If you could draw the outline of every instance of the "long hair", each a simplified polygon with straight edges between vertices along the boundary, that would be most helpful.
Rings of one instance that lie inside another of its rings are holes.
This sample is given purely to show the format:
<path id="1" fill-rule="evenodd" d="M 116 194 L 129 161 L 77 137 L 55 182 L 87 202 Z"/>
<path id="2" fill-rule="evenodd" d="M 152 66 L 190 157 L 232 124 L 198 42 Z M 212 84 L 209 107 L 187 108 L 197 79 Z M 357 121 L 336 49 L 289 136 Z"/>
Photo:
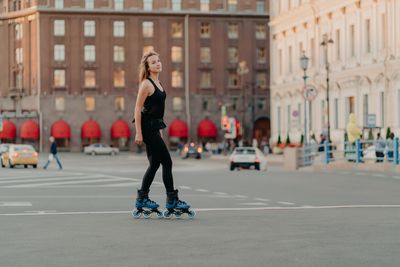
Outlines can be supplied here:
<path id="1" fill-rule="evenodd" d="M 149 51 L 151 52 L 145 52 L 147 53 L 143 54 L 139 67 L 139 83 L 146 79 L 150 76 L 149 66 L 147 61 L 149 57 L 150 57 L 154 55 L 160 56 L 159 55 L 158 53 L 154 51 Z"/>

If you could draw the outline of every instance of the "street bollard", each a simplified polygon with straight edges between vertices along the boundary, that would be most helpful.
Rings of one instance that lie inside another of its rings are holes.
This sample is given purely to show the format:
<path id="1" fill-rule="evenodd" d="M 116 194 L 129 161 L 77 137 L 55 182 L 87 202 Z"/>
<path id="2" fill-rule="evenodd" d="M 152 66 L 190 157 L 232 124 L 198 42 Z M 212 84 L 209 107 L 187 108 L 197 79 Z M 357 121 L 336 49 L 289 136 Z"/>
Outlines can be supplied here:
<path id="1" fill-rule="evenodd" d="M 328 140 L 325 140 L 324 144 L 325 158 L 325 164 L 329 164 L 330 160 L 329 154 L 330 154 L 329 148 L 329 144 Z"/>
<path id="2" fill-rule="evenodd" d="M 356 142 L 356 163 L 361 163 L 361 152 L 362 154 L 361 147 L 361 143 L 359 139 L 357 139 Z"/>
<path id="3" fill-rule="evenodd" d="M 399 139 L 397 136 L 394 140 L 394 164 L 397 165 L 399 164 Z"/>

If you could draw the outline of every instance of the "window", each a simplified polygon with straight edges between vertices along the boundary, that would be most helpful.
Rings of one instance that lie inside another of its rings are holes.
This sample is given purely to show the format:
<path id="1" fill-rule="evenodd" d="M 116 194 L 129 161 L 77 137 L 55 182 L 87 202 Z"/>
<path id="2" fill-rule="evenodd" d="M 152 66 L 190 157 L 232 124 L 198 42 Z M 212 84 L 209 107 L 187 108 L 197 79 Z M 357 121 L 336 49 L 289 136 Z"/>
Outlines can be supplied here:
<path id="1" fill-rule="evenodd" d="M 338 98 L 335 98 L 334 101 L 334 107 L 335 117 L 334 124 L 334 128 L 337 129 L 339 128 L 339 109 Z"/>
<path id="2" fill-rule="evenodd" d="M 336 39 L 335 43 L 336 49 L 336 60 L 338 60 L 338 62 L 341 58 L 340 44 L 341 40 L 340 35 L 340 29 L 337 29 L 336 32 Z"/>
<path id="3" fill-rule="evenodd" d="M 267 105 L 266 100 L 265 98 L 259 98 L 257 101 L 257 108 L 260 110 L 266 110 Z"/>
<path id="4" fill-rule="evenodd" d="M 175 11 L 180 11 L 181 9 L 181 0 L 172 0 L 172 10 Z"/>
<path id="5" fill-rule="evenodd" d="M 183 56 L 182 47 L 178 46 L 172 46 L 171 51 L 171 58 L 172 62 L 182 62 L 183 58 Z"/>
<path id="6" fill-rule="evenodd" d="M 287 105 L 287 126 L 288 132 L 290 131 L 291 127 L 291 105 Z"/>
<path id="7" fill-rule="evenodd" d="M 172 105 L 173 107 L 173 111 L 182 111 L 183 109 L 183 99 L 180 97 L 173 97 Z"/>
<path id="8" fill-rule="evenodd" d="M 114 70 L 114 87 L 125 87 L 125 71 L 120 69 L 116 70 Z"/>
<path id="9" fill-rule="evenodd" d="M 122 46 L 114 45 L 113 50 L 113 58 L 114 62 L 124 62 L 125 60 L 124 51 L 124 47 Z"/>
<path id="10" fill-rule="evenodd" d="M 95 47 L 94 45 L 85 45 L 84 48 L 84 58 L 85 62 L 94 62 L 96 60 L 96 56 Z"/>
<path id="11" fill-rule="evenodd" d="M 281 107 L 278 106 L 277 109 L 277 124 L 278 134 L 281 134 Z"/>
<path id="12" fill-rule="evenodd" d="M 369 19 L 368 18 L 365 22 L 365 39 L 366 49 L 366 53 L 371 53 L 371 20 Z"/>
<path id="13" fill-rule="evenodd" d="M 201 47 L 200 50 L 200 62 L 203 63 L 210 63 L 211 61 L 211 51 L 209 47 Z"/>
<path id="14" fill-rule="evenodd" d="M 21 23 L 17 23 L 16 25 L 15 23 L 15 39 L 17 40 L 21 40 L 23 37 L 23 30 L 22 25 Z"/>
<path id="15" fill-rule="evenodd" d="M 258 72 L 256 75 L 256 86 L 259 88 L 263 89 L 267 88 L 267 77 L 266 73 L 262 72 Z"/>
<path id="16" fill-rule="evenodd" d="M 256 39 L 261 40 L 265 40 L 266 38 L 266 25 L 261 24 L 257 24 L 256 27 L 256 34 L 255 32 Z"/>
<path id="17" fill-rule="evenodd" d="M 153 1 L 151 0 L 143 0 L 143 9 L 146 11 L 151 11 L 153 8 Z"/>
<path id="18" fill-rule="evenodd" d="M 355 57 L 355 25 L 351 25 L 350 28 L 350 55 L 351 57 Z"/>
<path id="19" fill-rule="evenodd" d="M 64 69 L 55 69 L 53 75 L 54 75 L 53 79 L 53 83 L 54 87 L 65 87 L 65 79 L 66 74 Z"/>
<path id="20" fill-rule="evenodd" d="M 65 45 L 61 44 L 56 44 L 58 45 L 54 45 L 54 61 L 64 61 L 65 59 Z"/>
<path id="21" fill-rule="evenodd" d="M 386 30 L 387 32 L 386 25 L 386 14 L 381 14 L 380 32 L 379 37 L 380 35 L 380 48 L 381 50 L 385 48 L 386 46 Z"/>
<path id="22" fill-rule="evenodd" d="M 154 34 L 154 23 L 151 21 L 145 21 L 143 22 L 142 23 L 142 29 L 143 37 L 148 38 L 152 38 Z"/>
<path id="23" fill-rule="evenodd" d="M 124 21 L 114 21 L 113 26 L 113 36 L 116 37 L 124 37 L 125 33 L 125 25 Z"/>
<path id="24" fill-rule="evenodd" d="M 257 47 L 256 53 L 257 63 L 262 64 L 266 63 L 266 59 L 265 48 L 261 47 L 259 47 L 258 49 Z"/>
<path id="25" fill-rule="evenodd" d="M 116 97 L 115 98 L 114 104 L 115 110 L 116 111 L 124 111 L 125 109 L 125 98 L 122 96 L 118 96 Z"/>
<path id="26" fill-rule="evenodd" d="M 228 87 L 235 88 L 237 88 L 239 84 L 239 79 L 238 74 L 234 73 L 230 73 L 228 77 Z"/>
<path id="27" fill-rule="evenodd" d="M 208 0 L 201 0 L 200 5 L 200 10 L 204 12 L 206 12 L 210 10 L 210 1 Z"/>
<path id="28" fill-rule="evenodd" d="M 152 46 L 144 46 L 143 49 L 143 54 L 148 53 L 146 52 L 154 51 L 154 47 Z"/>
<path id="29" fill-rule="evenodd" d="M 326 115 L 325 100 L 321 100 L 321 124 L 322 128 L 324 128 L 326 124 Z"/>
<path id="30" fill-rule="evenodd" d="M 94 9 L 94 0 L 85 0 L 85 9 Z"/>
<path id="31" fill-rule="evenodd" d="M 238 39 L 239 35 L 238 26 L 239 25 L 235 23 L 231 23 L 229 24 L 228 25 L 228 38 L 231 39 Z"/>
<path id="32" fill-rule="evenodd" d="M 200 78 L 200 87 L 203 88 L 210 88 L 211 86 L 211 73 L 208 71 L 203 71 L 202 73 L 201 71 Z"/>
<path id="33" fill-rule="evenodd" d="M 203 22 L 205 23 L 201 23 L 200 30 L 200 37 L 203 38 L 210 38 L 211 34 L 211 27 L 210 23 L 209 23 Z"/>
<path id="34" fill-rule="evenodd" d="M 63 9 L 64 7 L 64 0 L 55 0 L 55 8 L 58 9 Z"/>
<path id="35" fill-rule="evenodd" d="M 315 40 L 316 39 L 312 38 L 310 40 L 310 56 L 311 54 L 310 61 L 310 66 L 314 67 L 315 65 L 316 57 L 315 44 Z"/>
<path id="36" fill-rule="evenodd" d="M 238 50 L 238 48 L 234 47 L 229 47 L 228 50 L 228 59 L 229 63 L 238 63 L 239 59 Z"/>
<path id="37" fill-rule="evenodd" d="M 233 12 L 237 10 L 237 0 L 228 0 L 228 11 L 233 11 Z"/>
<path id="38" fill-rule="evenodd" d="M 208 109 L 209 104 L 208 106 L 209 101 L 207 100 L 203 100 L 202 103 L 202 109 L 203 111 L 207 111 Z"/>
<path id="39" fill-rule="evenodd" d="M 63 20 L 55 20 L 54 23 L 54 36 L 64 36 L 65 34 L 65 21 Z"/>
<path id="40" fill-rule="evenodd" d="M 293 71 L 293 55 L 292 46 L 289 46 L 288 53 L 288 72 L 290 75 Z"/>
<path id="41" fill-rule="evenodd" d="M 384 127 L 385 125 L 385 105 L 384 92 L 380 92 L 379 97 L 380 95 L 380 115 L 381 123 L 381 127 Z"/>
<path id="42" fill-rule="evenodd" d="M 92 88 L 96 86 L 96 72 L 93 70 L 85 70 L 84 73 L 84 87 L 87 88 Z"/>
<path id="43" fill-rule="evenodd" d="M 16 72 L 15 75 L 14 80 L 15 78 L 15 87 L 18 88 L 22 88 L 22 73 L 20 72 Z"/>
<path id="44" fill-rule="evenodd" d="M 282 49 L 279 49 L 279 75 L 282 76 L 283 74 L 283 53 Z"/>
<path id="45" fill-rule="evenodd" d="M 114 0 L 114 9 L 117 10 L 123 10 L 124 8 L 124 0 Z"/>
<path id="46" fill-rule="evenodd" d="M 59 97 L 55 97 L 55 107 L 56 111 L 64 111 L 65 109 L 65 98 L 61 96 L 57 96 Z"/>
<path id="47" fill-rule="evenodd" d="M 89 20 L 84 22 L 84 36 L 87 37 L 94 37 L 95 35 L 96 28 L 95 25 L 96 27 L 95 21 Z"/>
<path id="48" fill-rule="evenodd" d="M 94 111 L 95 109 L 95 98 L 92 96 L 86 96 L 85 99 L 85 105 L 86 111 Z"/>
<path id="49" fill-rule="evenodd" d="M 364 94 L 363 97 L 363 122 L 365 128 L 368 124 L 368 94 Z"/>
<path id="50" fill-rule="evenodd" d="M 259 13 L 264 13 L 265 11 L 265 2 L 263 1 L 257 1 L 256 4 L 256 12 Z"/>
<path id="51" fill-rule="evenodd" d="M 23 62 L 23 48 L 16 48 L 15 51 L 15 60 L 16 64 L 22 64 Z"/>
<path id="52" fill-rule="evenodd" d="M 182 72 L 181 72 L 177 70 L 176 70 L 172 72 L 172 87 L 183 87 L 183 81 Z"/>
<path id="53" fill-rule="evenodd" d="M 173 22 L 171 25 L 171 32 L 172 38 L 182 38 L 183 36 L 183 32 L 182 23 L 178 22 Z"/>

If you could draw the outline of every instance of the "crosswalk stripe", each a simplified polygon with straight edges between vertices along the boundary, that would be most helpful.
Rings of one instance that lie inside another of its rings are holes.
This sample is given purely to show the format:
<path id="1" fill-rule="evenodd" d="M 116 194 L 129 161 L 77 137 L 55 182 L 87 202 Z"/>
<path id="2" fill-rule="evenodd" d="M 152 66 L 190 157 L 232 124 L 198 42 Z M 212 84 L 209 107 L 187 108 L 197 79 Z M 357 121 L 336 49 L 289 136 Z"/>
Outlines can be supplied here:
<path id="1" fill-rule="evenodd" d="M 5 186 L 2 187 L 6 188 L 27 188 L 36 187 L 47 186 L 51 186 L 56 185 L 54 186 L 62 185 L 83 184 L 90 183 L 105 182 L 118 181 L 127 180 L 127 178 L 103 178 L 105 179 L 88 180 L 78 181 L 58 182 L 47 183 L 29 184 L 15 185 Z"/>
<path id="2" fill-rule="evenodd" d="M 12 181 L 12 180 L 3 181 L 2 179 L 0 182 L 0 184 L 19 183 L 37 182 L 54 181 L 74 180 L 81 179 L 89 179 L 100 178 L 104 178 L 104 176 L 100 175 L 94 175 L 90 176 L 67 176 L 54 178 L 54 177 L 34 179 L 21 179 Z"/>

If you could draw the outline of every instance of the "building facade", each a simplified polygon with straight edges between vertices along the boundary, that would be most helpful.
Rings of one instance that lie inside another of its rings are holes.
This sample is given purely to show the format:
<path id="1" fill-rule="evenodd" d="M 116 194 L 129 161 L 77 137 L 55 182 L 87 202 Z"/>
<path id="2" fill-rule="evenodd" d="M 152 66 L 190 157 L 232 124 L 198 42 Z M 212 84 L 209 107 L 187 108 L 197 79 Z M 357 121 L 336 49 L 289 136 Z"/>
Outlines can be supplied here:
<path id="1" fill-rule="evenodd" d="M 374 133 L 381 131 L 385 135 L 388 127 L 399 137 L 400 131 L 400 2 L 396 0 L 332 0 L 328 1 L 316 0 L 273 0 L 271 4 L 271 19 L 270 23 L 271 43 L 271 92 L 272 142 L 276 143 L 279 136 L 283 139 L 288 135 L 296 142 L 300 142 L 301 136 L 304 131 L 304 110 L 305 102 L 303 97 L 304 73 L 300 65 L 300 58 L 304 52 L 310 60 L 307 72 L 307 83 L 315 86 L 318 94 L 310 103 L 307 115 L 310 133 L 318 137 L 321 133 L 326 135 L 328 128 L 328 111 L 330 124 L 330 135 L 333 142 L 344 142 L 349 113 L 355 113 L 358 125 L 367 131 L 368 126 L 374 127 Z M 329 91 L 329 112 L 327 109 L 327 87 Z M 329 87 L 327 80 L 327 62 L 329 67 Z M 325 46 L 321 45 L 325 40 L 329 42 Z"/>
<path id="2" fill-rule="evenodd" d="M 220 129 L 221 109 L 239 120 L 247 131 L 248 136 L 268 137 L 269 117 L 269 48 L 268 14 L 269 4 L 266 0 L 239 1 L 235 0 L 191 0 L 187 1 L 173 0 L 34 0 L 28 1 L 0 0 L 0 35 L 4 41 L 0 42 L 0 60 L 6 67 L 0 69 L 1 112 L 3 119 L 16 125 L 17 135 L 14 139 L 0 136 L 3 140 L 34 143 L 37 148 L 47 148 L 49 135 L 55 135 L 60 147 L 72 151 L 79 151 L 86 143 L 103 142 L 132 150 L 134 137 L 133 112 L 138 86 L 138 67 L 143 51 L 154 50 L 160 53 L 163 67 L 160 79 L 167 92 L 166 115 L 165 119 L 168 125 L 187 129 L 167 129 L 173 139 L 211 139 L 219 141 L 224 138 L 224 132 Z M 31 123 L 36 123 L 38 130 L 23 137 L 21 129 L 27 120 Z M 207 136 L 207 130 L 198 127 L 216 126 L 217 130 Z M 238 72 L 239 62 L 246 65 L 246 72 Z"/>

